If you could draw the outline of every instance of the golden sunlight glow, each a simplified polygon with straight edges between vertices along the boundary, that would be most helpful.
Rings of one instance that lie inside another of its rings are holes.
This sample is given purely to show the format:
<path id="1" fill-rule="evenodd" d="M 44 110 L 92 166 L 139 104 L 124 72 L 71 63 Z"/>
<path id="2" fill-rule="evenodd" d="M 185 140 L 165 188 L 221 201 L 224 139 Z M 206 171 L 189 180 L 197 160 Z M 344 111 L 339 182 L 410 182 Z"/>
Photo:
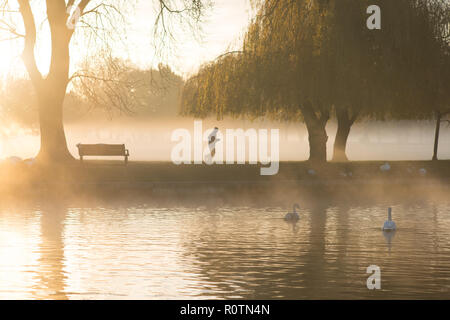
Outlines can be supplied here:
<path id="1" fill-rule="evenodd" d="M 193 73 L 204 62 L 215 58 L 227 49 L 239 36 L 244 30 L 248 22 L 250 6 L 246 1 L 238 0 L 220 0 L 215 2 L 215 8 L 206 19 L 203 30 L 203 36 L 200 42 L 196 39 L 184 36 L 178 48 L 182 55 L 177 55 L 165 63 L 171 64 L 178 73 Z M 135 12 L 128 19 L 128 24 L 125 28 L 127 34 L 119 41 L 111 44 L 114 55 L 131 61 L 140 67 L 148 67 L 154 65 L 156 61 L 152 58 L 153 54 L 152 39 L 153 16 L 154 12 L 151 1 L 138 1 Z M 17 40 L 0 41 L 0 75 L 11 74 L 16 77 L 23 76 L 26 72 L 20 57 L 23 44 L 22 38 Z M 38 66 L 41 72 L 45 75 L 48 71 L 51 53 L 48 23 L 44 23 L 45 12 L 35 11 L 37 24 L 40 28 L 35 53 Z M 85 39 L 78 40 L 75 36 L 71 44 L 71 71 L 85 58 L 88 51 L 95 52 L 95 48 L 88 48 Z M 11 36 L 3 32 L 0 39 L 7 39 Z M 18 31 L 22 32 L 21 22 L 17 22 Z"/>
<path id="2" fill-rule="evenodd" d="M 35 275 L 28 271 L 38 264 L 39 257 L 38 246 L 36 241 L 39 237 L 39 216 L 35 215 L 29 219 L 29 223 L 21 225 L 4 225 L 6 220 L 2 219 L 4 223 L 0 223 L 0 259 L 1 263 L 0 282 L 0 299 L 9 299 L 32 298 L 33 296 L 24 295 L 25 287 L 33 287 L 35 282 Z M 10 220 L 15 220 L 10 216 Z"/>

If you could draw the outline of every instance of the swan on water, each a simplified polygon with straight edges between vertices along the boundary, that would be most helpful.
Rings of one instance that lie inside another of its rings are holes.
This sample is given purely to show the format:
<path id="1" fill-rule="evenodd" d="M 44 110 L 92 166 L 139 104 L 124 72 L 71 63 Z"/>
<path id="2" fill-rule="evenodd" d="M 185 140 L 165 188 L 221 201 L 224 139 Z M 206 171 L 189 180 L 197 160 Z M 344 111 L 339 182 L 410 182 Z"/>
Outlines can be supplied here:
<path id="1" fill-rule="evenodd" d="M 292 222 L 297 221 L 299 220 L 299 216 L 297 212 L 296 213 L 296 209 L 300 209 L 300 206 L 298 204 L 294 204 L 293 207 L 293 212 L 289 212 L 285 215 L 284 220 L 286 221 L 290 221 Z"/>
<path id="2" fill-rule="evenodd" d="M 396 225 L 394 221 L 392 221 L 392 208 L 388 208 L 388 220 L 384 222 L 383 229 L 383 231 L 392 231 L 396 230 Z"/>

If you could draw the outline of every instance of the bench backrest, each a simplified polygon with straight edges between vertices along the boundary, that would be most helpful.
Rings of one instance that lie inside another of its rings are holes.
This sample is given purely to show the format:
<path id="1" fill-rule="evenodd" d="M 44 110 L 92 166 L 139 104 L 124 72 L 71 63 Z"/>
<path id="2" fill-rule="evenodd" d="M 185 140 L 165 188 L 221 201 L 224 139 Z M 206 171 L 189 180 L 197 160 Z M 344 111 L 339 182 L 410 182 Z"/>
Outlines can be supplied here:
<path id="1" fill-rule="evenodd" d="M 126 152 L 125 145 L 123 144 L 79 144 L 77 145 L 79 152 L 80 156 L 89 155 L 94 156 L 96 155 L 101 156 L 99 155 L 108 156 L 123 155 L 127 155 Z"/>

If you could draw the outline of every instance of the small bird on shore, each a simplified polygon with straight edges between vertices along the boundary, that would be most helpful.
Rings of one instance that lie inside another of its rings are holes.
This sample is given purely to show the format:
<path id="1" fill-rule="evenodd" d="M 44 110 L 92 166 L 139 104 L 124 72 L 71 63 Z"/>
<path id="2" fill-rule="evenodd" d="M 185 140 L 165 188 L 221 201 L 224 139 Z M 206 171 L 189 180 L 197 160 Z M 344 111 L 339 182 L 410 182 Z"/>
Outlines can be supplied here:
<path id="1" fill-rule="evenodd" d="M 352 175 L 353 175 L 351 171 L 341 171 L 340 174 L 342 177 L 352 177 Z"/>
<path id="2" fill-rule="evenodd" d="M 394 221 L 392 221 L 392 208 L 389 207 L 388 210 L 388 220 L 385 221 L 383 227 L 382 231 L 392 231 L 396 230 L 396 225 Z"/>
<path id="3" fill-rule="evenodd" d="M 293 212 L 289 212 L 285 215 L 284 220 L 287 221 L 291 222 L 295 222 L 299 220 L 299 216 L 297 212 L 296 213 L 296 209 L 300 209 L 300 207 L 297 203 L 293 205 Z"/>
<path id="4" fill-rule="evenodd" d="M 381 166 L 380 165 L 380 169 L 382 172 L 386 172 L 390 170 L 391 168 L 390 164 L 386 162 L 386 163 Z"/>
<path id="5" fill-rule="evenodd" d="M 427 170 L 425 168 L 421 168 L 420 170 L 419 168 L 419 173 L 421 176 L 425 176 L 427 174 Z"/>

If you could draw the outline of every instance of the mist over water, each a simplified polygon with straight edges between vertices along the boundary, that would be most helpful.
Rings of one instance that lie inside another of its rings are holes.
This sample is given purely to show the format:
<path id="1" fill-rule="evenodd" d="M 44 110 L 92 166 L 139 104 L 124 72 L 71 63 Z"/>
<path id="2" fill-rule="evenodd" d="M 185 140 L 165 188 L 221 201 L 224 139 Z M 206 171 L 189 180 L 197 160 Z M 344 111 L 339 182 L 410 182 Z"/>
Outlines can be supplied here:
<path id="1" fill-rule="evenodd" d="M 119 119 L 78 123 L 65 125 L 69 149 L 74 156 L 78 157 L 76 143 L 125 143 L 131 154 L 130 160 L 147 161 L 170 161 L 171 151 L 176 142 L 171 142 L 171 136 L 173 131 L 179 128 L 184 128 L 190 131 L 193 138 L 194 119 L 186 118 L 179 118 L 175 120 L 164 119 L 145 121 L 134 118 Z M 375 122 L 357 123 L 352 127 L 347 146 L 347 153 L 350 160 L 429 160 L 432 155 L 434 139 L 435 123 L 431 121 L 400 121 L 396 122 Z M 280 161 L 299 161 L 308 159 L 308 137 L 305 125 L 301 123 L 285 123 L 266 121 L 246 121 L 242 120 L 224 121 L 207 120 L 203 120 L 203 131 L 218 126 L 220 130 L 240 128 L 245 130 L 250 128 L 259 129 L 280 129 Z M 16 128 L 7 135 L 0 136 L 0 158 L 11 156 L 18 156 L 22 158 L 27 158 L 35 156 L 39 149 L 40 140 L 37 132 Z M 439 150 L 439 159 L 450 159 L 450 128 L 443 124 L 441 128 Z M 336 127 L 335 122 L 330 122 L 327 127 L 329 139 L 327 144 L 328 158 L 331 159 Z"/>
<path id="2" fill-rule="evenodd" d="M 83 193 L 73 192 L 67 198 L 59 187 L 60 199 L 54 199 L 48 194 L 0 203 L 0 298 L 19 299 L 359 299 L 364 298 L 387 299 L 405 298 L 450 299 L 450 208 L 448 184 L 438 179 L 430 179 L 416 185 L 408 183 L 365 184 L 360 180 L 351 185 L 332 185 L 322 189 L 306 184 L 301 187 L 295 184 L 264 185 L 268 190 L 256 185 L 235 189 L 221 185 L 156 185 L 147 190 L 119 190 L 112 182 L 110 194 L 99 193 L 94 189 L 87 202 Z M 109 121 L 67 125 L 68 144 L 73 155 L 77 156 L 76 143 L 125 143 L 131 154 L 131 160 L 169 161 L 172 147 L 171 136 L 174 129 L 185 128 L 193 135 L 194 119 L 180 119 L 169 121 Z M 432 152 L 435 125 L 430 122 L 373 122 L 355 125 L 350 136 L 348 154 L 351 160 L 367 160 L 386 159 L 399 160 L 430 159 Z M 203 131 L 218 125 L 221 130 L 228 128 L 280 129 L 280 159 L 285 160 L 306 160 L 308 155 L 308 138 L 304 124 L 282 124 L 274 122 L 220 121 L 204 120 Z M 25 158 L 35 155 L 39 147 L 39 136 L 17 130 L 11 139 L 2 139 L 2 157 L 16 155 Z M 381 268 L 382 290 L 368 290 L 366 267 L 376 265 Z M 442 126 L 439 158 L 450 158 L 450 129 Z M 394 233 L 382 233 L 381 228 L 386 219 L 388 206 L 393 208 L 393 218 L 399 229 Z M 295 225 L 282 219 L 296 201 L 301 205 L 299 222 Z M 328 133 L 332 138 L 337 127 L 330 122 Z M 330 137 L 328 148 L 331 157 L 333 141 Z"/>
<path id="3" fill-rule="evenodd" d="M 450 299 L 450 204 L 448 199 L 428 199 L 419 197 L 414 201 L 403 198 L 390 203 L 398 229 L 394 234 L 382 233 L 381 227 L 387 215 L 387 201 L 332 202 L 309 199 L 301 202 L 300 219 L 297 224 L 286 223 L 282 218 L 292 203 L 265 202 L 261 205 L 246 204 L 243 196 L 241 204 L 222 203 L 210 198 L 207 202 L 200 199 L 185 202 L 158 203 L 154 198 L 144 202 L 129 201 L 122 203 L 45 201 L 0 206 L 0 298 L 21 299 L 226 299 L 296 299 L 427 298 Z M 381 269 L 381 290 L 368 290 L 366 284 L 368 265 L 378 265 Z"/>

